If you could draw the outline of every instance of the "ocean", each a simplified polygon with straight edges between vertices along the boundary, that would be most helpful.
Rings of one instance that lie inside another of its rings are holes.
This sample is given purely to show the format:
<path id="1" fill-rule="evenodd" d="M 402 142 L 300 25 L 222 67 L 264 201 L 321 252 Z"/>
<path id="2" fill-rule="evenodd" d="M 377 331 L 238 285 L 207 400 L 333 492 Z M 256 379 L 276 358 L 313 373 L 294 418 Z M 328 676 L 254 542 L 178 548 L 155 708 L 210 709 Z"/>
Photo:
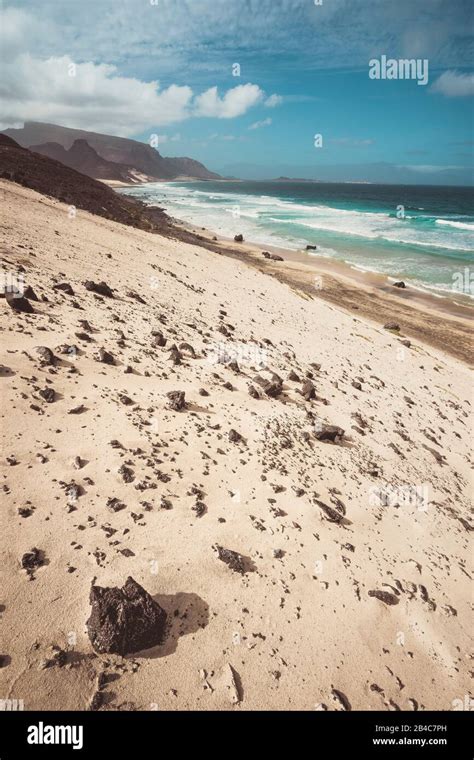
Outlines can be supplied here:
<path id="1" fill-rule="evenodd" d="M 474 298 L 474 188 L 273 181 L 195 181 L 191 182 L 152 183 L 120 190 L 149 204 L 162 206 L 171 216 L 230 238 L 241 232 L 247 241 L 261 245 L 300 250 L 309 244 L 318 246 L 315 255 L 341 260 L 360 270 L 382 273 L 443 297 L 450 296 L 465 303 L 465 298 Z"/>

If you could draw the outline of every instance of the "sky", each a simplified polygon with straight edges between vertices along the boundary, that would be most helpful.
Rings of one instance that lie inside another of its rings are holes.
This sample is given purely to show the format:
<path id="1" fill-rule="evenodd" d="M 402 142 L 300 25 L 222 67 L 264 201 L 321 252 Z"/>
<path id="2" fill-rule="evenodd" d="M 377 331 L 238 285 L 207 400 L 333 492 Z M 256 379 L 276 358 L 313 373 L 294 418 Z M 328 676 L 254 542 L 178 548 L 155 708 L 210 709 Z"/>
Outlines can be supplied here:
<path id="1" fill-rule="evenodd" d="M 226 175 L 269 178 L 281 175 L 341 180 L 466 184 L 472 179 L 474 81 L 473 5 L 469 0 L 176 0 L 5 0 L 0 27 L 0 49 L 2 60 L 0 128 L 22 125 L 24 121 L 42 121 L 155 142 L 163 155 L 189 156 Z M 402 78 L 408 72 L 392 70 L 393 78 L 373 78 L 368 74 L 381 59 L 413 59 L 426 68 L 427 77 Z"/>

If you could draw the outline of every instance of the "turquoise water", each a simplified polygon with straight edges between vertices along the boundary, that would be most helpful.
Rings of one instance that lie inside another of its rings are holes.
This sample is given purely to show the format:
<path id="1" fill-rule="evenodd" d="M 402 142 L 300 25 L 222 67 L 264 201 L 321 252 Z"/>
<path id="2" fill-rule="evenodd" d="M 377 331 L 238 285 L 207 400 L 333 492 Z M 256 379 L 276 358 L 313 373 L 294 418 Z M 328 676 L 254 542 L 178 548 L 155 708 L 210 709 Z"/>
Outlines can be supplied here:
<path id="1" fill-rule="evenodd" d="M 474 298 L 474 192 L 473 188 L 311 183 L 303 182 L 214 182 L 195 182 L 151 183 L 121 190 L 150 204 L 163 206 L 170 215 L 200 227 L 205 227 L 227 237 L 242 233 L 247 241 L 298 250 L 309 244 L 318 245 L 317 255 L 342 260 L 359 269 L 383 273 L 395 278 L 410 281 L 412 285 L 438 294 Z"/>

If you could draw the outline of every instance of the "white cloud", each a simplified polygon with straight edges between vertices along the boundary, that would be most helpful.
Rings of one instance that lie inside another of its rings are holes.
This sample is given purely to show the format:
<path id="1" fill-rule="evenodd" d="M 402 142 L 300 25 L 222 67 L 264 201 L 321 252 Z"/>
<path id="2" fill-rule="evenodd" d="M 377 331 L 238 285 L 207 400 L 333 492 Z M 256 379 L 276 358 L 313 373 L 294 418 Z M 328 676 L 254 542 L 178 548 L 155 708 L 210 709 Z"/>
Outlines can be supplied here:
<path id="1" fill-rule="evenodd" d="M 260 102 L 263 98 L 264 94 L 258 86 L 253 84 L 243 84 L 231 89 L 220 99 L 217 87 L 213 87 L 195 98 L 195 102 L 194 111 L 195 115 L 220 118 L 233 118 L 242 115 L 250 108 Z"/>
<path id="2" fill-rule="evenodd" d="M 227 119 L 240 116 L 263 99 L 264 95 L 258 86 L 253 84 L 240 85 L 228 90 L 220 98 L 215 87 L 196 97 L 190 87 L 173 84 L 161 91 L 158 81 L 145 82 L 136 78 L 120 76 L 116 67 L 108 64 L 76 63 L 68 56 L 39 59 L 27 54 L 20 54 L 4 65 L 0 91 L 2 103 L 2 126 L 16 125 L 24 121 L 45 121 L 73 127 L 108 132 L 124 136 L 137 134 L 147 129 L 181 122 L 193 116 L 214 116 Z"/>
<path id="3" fill-rule="evenodd" d="M 255 130 L 264 127 L 269 126 L 273 123 L 271 118 L 266 118 L 266 119 L 259 121 L 256 122 L 249 126 L 249 130 Z"/>
<path id="4" fill-rule="evenodd" d="M 275 107 L 279 105 L 283 102 L 283 97 L 276 94 L 273 94 L 267 98 L 265 102 L 265 106 L 271 108 Z"/>
<path id="5" fill-rule="evenodd" d="M 436 80 L 431 88 L 431 91 L 439 93 L 449 97 L 464 97 L 474 95 L 474 74 L 461 74 L 455 71 L 449 70 L 445 72 Z"/>

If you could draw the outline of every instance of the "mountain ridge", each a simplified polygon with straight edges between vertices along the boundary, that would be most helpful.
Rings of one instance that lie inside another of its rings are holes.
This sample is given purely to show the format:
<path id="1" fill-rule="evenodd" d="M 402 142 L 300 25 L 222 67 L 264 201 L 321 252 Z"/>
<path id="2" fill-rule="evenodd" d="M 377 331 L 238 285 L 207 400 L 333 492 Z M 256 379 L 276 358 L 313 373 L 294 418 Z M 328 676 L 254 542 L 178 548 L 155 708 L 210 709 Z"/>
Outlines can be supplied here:
<path id="1" fill-rule="evenodd" d="M 116 164 L 127 167 L 145 175 L 147 179 L 175 179 L 181 176 L 186 176 L 195 179 L 220 179 L 220 175 L 210 171 L 201 163 L 193 159 L 185 157 L 163 157 L 158 150 L 149 145 L 132 139 L 66 127 L 42 122 L 28 121 L 20 128 L 8 128 L 1 133 L 12 138 L 21 146 L 27 148 L 42 148 L 45 144 L 56 143 L 69 152 L 76 140 L 84 140 L 107 164 Z M 85 173 L 82 167 L 73 166 L 78 170 Z M 113 179 L 113 177 L 99 177 L 103 179 Z"/>

